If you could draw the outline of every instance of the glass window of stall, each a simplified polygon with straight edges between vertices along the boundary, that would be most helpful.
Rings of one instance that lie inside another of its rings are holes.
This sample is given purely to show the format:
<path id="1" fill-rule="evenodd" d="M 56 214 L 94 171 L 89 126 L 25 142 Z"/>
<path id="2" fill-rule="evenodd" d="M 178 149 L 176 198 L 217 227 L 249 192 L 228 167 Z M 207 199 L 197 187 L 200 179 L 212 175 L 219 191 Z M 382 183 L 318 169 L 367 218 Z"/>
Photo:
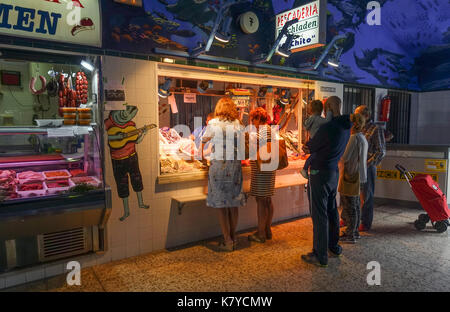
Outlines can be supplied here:
<path id="1" fill-rule="evenodd" d="M 103 172 L 101 154 L 101 138 L 98 126 L 102 117 L 98 108 L 98 59 L 76 56 L 38 53 L 3 49 L 0 60 L 0 204 L 5 204 L 52 197 L 77 195 L 103 189 Z"/>
<path id="2" fill-rule="evenodd" d="M 301 142 L 305 142 L 306 132 L 302 126 L 306 115 L 306 105 L 314 96 L 314 88 L 293 88 L 231 82 L 186 79 L 160 76 L 158 81 L 159 89 L 159 146 L 160 168 L 160 181 L 171 181 L 169 176 L 186 175 L 187 180 L 197 177 L 205 177 L 206 167 L 197 157 L 202 135 L 208 120 L 214 112 L 216 104 L 221 97 L 230 96 L 235 102 L 240 114 L 240 120 L 244 126 L 249 125 L 249 114 L 252 109 L 259 107 L 266 109 L 270 116 L 272 125 L 279 125 L 284 139 L 286 140 L 290 164 L 294 166 L 302 161 L 305 157 L 301 151 Z M 210 147 L 206 145 L 204 155 L 208 157 Z M 244 167 L 249 166 L 248 162 L 243 162 Z"/>

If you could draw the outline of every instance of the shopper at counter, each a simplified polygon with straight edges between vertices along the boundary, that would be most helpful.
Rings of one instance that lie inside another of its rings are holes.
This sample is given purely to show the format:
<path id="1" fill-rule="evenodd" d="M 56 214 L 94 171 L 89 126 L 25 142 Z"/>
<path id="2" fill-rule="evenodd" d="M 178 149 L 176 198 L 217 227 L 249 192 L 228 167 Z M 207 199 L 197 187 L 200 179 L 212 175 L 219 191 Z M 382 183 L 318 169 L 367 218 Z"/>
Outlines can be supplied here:
<path id="1" fill-rule="evenodd" d="M 259 107 L 250 112 L 250 119 L 251 123 L 256 129 L 256 139 L 258 143 L 258 160 L 250 160 L 251 170 L 251 186 L 250 195 L 256 197 L 257 205 L 258 228 L 257 232 L 248 236 L 248 240 L 263 243 L 267 240 L 272 239 L 271 225 L 274 211 L 273 204 L 271 198 L 274 195 L 276 171 L 263 171 L 259 169 L 258 162 L 260 159 L 261 147 L 265 146 L 267 147 L 266 152 L 270 154 L 271 152 L 271 129 L 268 123 L 270 119 L 269 115 L 263 108 Z"/>
<path id="2" fill-rule="evenodd" d="M 312 139 L 315 135 L 319 129 L 321 125 L 331 120 L 333 116 L 331 111 L 326 112 L 326 119 L 321 116 L 324 110 L 323 103 L 319 100 L 313 100 L 308 106 L 308 113 L 312 115 L 306 120 L 304 124 L 305 128 L 308 133 L 310 139 Z M 308 171 L 312 160 L 315 154 L 311 154 L 305 162 L 303 169 L 301 171 L 302 176 L 306 179 L 308 179 Z"/>
<path id="3" fill-rule="evenodd" d="M 316 153 L 316 157 L 312 160 L 309 180 L 311 195 L 311 215 L 313 223 L 313 251 L 301 257 L 306 262 L 321 266 L 327 266 L 328 262 L 328 249 L 332 255 L 338 256 L 342 253 L 342 249 L 339 243 L 339 215 L 336 202 L 336 194 L 337 190 L 339 173 L 338 168 L 338 163 L 345 150 L 350 134 L 351 123 L 349 115 L 341 116 L 341 99 L 335 96 L 331 96 L 326 102 L 325 107 L 326 111 L 331 110 L 333 117 L 331 121 L 321 126 L 313 139 L 306 143 L 303 149 L 307 154 Z"/>
<path id="4" fill-rule="evenodd" d="M 361 200 L 362 200 L 361 221 L 360 231 L 367 231 L 371 229 L 373 218 L 373 212 L 375 185 L 376 174 L 377 170 L 376 168 L 385 156 L 386 152 L 386 148 L 385 137 L 383 129 L 370 120 L 370 111 L 367 106 L 362 105 L 356 108 L 355 112 L 364 116 L 366 121 L 366 124 L 362 132 L 365 136 L 368 142 L 367 178 L 367 182 L 363 186 Z"/>
<path id="5" fill-rule="evenodd" d="M 366 168 L 368 144 L 365 136 L 361 132 L 365 124 L 365 118 L 359 114 L 352 114 L 351 119 L 352 124 L 351 135 L 348 144 L 339 164 L 340 169 L 340 176 L 338 190 L 340 194 L 341 204 L 343 208 L 342 212 L 342 216 L 347 225 L 346 229 L 340 239 L 340 241 L 348 243 L 356 243 L 356 239 L 361 238 L 358 230 L 360 222 L 360 192 L 361 184 L 366 183 L 367 177 L 367 166 Z"/>
<path id="6" fill-rule="evenodd" d="M 219 219 L 225 241 L 219 243 L 218 249 L 222 251 L 233 251 L 236 246 L 237 238 L 235 233 L 238 221 L 238 207 L 245 204 L 245 195 L 243 192 L 243 180 L 241 162 L 237 156 L 238 145 L 244 134 L 244 129 L 238 118 L 239 114 L 233 101 L 228 97 L 223 97 L 218 102 L 215 109 L 215 118 L 210 120 L 202 139 L 202 160 L 203 158 L 204 144 L 211 141 L 212 147 L 208 180 L 208 185 L 207 206 L 218 209 Z"/>

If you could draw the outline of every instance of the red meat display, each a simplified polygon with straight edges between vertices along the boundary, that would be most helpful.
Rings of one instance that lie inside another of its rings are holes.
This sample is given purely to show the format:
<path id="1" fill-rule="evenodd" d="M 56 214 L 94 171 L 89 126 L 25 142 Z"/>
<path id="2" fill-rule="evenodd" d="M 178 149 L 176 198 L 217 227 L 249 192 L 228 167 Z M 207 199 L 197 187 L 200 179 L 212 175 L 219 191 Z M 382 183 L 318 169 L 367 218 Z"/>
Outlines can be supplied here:
<path id="1" fill-rule="evenodd" d="M 22 184 L 26 183 L 30 183 L 44 180 L 44 177 L 41 172 L 27 171 L 19 173 L 18 172 L 17 178 L 18 178 L 20 183 Z"/>
<path id="2" fill-rule="evenodd" d="M 69 185 L 69 181 L 67 180 L 53 180 L 55 181 L 48 182 L 46 183 L 48 188 L 57 188 L 68 187 Z"/>
<path id="3" fill-rule="evenodd" d="M 28 184 L 23 184 L 18 187 L 18 190 L 21 191 L 27 191 L 42 190 L 43 188 L 43 184 L 41 183 L 32 183 Z"/>
<path id="4" fill-rule="evenodd" d="M 16 176 L 16 172 L 12 170 L 0 170 L 0 198 L 5 197 L 3 198 L 9 199 L 16 198 L 17 196 L 16 189 L 15 187 L 17 183 L 15 178 Z"/>

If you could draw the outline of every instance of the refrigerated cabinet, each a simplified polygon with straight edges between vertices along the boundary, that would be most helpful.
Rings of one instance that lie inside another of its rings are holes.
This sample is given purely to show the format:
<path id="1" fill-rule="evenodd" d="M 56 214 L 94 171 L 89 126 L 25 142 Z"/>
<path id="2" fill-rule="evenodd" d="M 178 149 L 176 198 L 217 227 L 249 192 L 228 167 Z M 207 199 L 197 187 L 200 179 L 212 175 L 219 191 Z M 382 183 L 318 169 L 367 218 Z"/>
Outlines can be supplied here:
<path id="1" fill-rule="evenodd" d="M 0 272 L 19 267 L 27 266 L 91 252 L 100 252 L 106 249 L 106 225 L 111 209 L 111 198 L 110 189 L 104 184 L 102 153 L 100 135 L 101 131 L 93 124 L 89 126 L 63 126 L 55 128 L 29 127 L 0 127 L 0 222 Z"/>

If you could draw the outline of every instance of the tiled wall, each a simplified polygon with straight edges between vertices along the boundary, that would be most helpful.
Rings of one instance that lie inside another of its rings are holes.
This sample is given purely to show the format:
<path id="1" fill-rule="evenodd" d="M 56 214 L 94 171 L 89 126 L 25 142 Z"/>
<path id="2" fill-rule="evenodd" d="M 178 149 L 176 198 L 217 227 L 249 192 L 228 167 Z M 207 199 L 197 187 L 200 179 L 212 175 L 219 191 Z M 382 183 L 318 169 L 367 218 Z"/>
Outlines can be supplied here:
<path id="1" fill-rule="evenodd" d="M 436 92 L 426 92 L 418 94 L 418 102 L 416 131 L 414 131 L 415 137 L 413 140 L 416 144 L 450 144 L 450 91 L 438 91 Z"/>
<path id="2" fill-rule="evenodd" d="M 137 145 L 140 169 L 143 176 L 145 202 L 151 206 L 149 210 L 137 208 L 137 199 L 130 185 L 130 216 L 124 222 L 118 221 L 123 212 L 122 202 L 117 193 L 112 170 L 108 146 L 105 151 L 106 159 L 106 183 L 111 186 L 113 203 L 112 213 L 108 223 L 108 239 L 109 249 L 104 255 L 91 255 L 75 258 L 85 267 L 130 257 L 205 239 L 216 237 L 221 234 L 216 211 L 200 203 L 186 206 L 179 216 L 177 206 L 172 202 L 172 196 L 204 194 L 206 187 L 206 181 L 191 182 L 163 185 L 156 184 L 158 172 L 157 151 L 159 142 L 158 133 L 155 129 L 150 131 L 141 144 Z M 104 62 L 103 75 L 110 81 L 120 81 L 124 78 L 127 102 L 140 108 L 135 120 L 138 127 L 151 123 L 156 123 L 158 114 L 156 88 L 156 64 L 151 62 L 112 57 L 105 57 Z M 273 200 L 275 208 L 274 222 L 288 219 L 308 214 L 307 198 L 303 185 L 277 189 Z M 64 273 L 67 260 L 40 266 L 28 270 L 0 275 L 0 288 L 13 286 L 19 284 Z M 251 197 L 246 206 L 240 208 L 238 231 L 257 226 L 256 201 Z M 292 178 L 300 177 L 298 174 Z"/>

